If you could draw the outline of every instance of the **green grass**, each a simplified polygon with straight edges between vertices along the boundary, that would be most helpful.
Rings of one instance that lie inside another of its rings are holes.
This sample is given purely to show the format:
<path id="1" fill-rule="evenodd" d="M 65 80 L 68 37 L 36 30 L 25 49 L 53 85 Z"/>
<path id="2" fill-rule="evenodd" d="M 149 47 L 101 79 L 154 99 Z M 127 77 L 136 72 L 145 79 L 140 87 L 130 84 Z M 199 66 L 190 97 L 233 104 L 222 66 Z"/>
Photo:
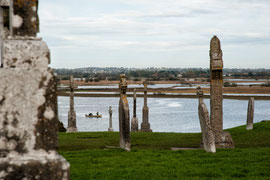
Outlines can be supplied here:
<path id="1" fill-rule="evenodd" d="M 59 153 L 65 157 L 71 164 L 71 179 L 80 179 L 84 180 L 89 179 L 151 179 L 240 179 L 270 179 L 270 122 L 254 123 L 254 129 L 250 131 L 245 130 L 245 125 L 227 130 L 231 133 L 236 146 L 236 149 L 218 149 L 216 154 L 206 153 L 203 149 L 180 151 L 171 151 L 170 147 L 198 147 L 201 140 L 201 133 L 131 133 L 132 152 L 126 152 L 120 149 L 109 149 L 105 146 L 118 146 L 119 142 L 119 134 L 116 132 L 102 132 L 74 133 L 70 134 L 60 133 L 59 138 Z"/>

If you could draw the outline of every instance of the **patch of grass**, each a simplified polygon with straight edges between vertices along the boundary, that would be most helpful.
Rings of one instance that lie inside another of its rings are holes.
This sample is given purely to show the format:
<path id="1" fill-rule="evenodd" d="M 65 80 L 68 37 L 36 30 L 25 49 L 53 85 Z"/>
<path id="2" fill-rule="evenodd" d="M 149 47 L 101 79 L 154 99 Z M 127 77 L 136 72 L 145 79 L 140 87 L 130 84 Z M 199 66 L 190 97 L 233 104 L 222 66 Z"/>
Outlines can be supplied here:
<path id="1" fill-rule="evenodd" d="M 234 128 L 227 130 L 232 134 L 236 147 L 235 149 L 218 149 L 216 154 L 206 153 L 203 149 L 182 151 L 170 151 L 170 147 L 198 147 L 201 140 L 201 133 L 131 133 L 132 152 L 126 152 L 120 149 L 107 149 L 106 146 L 119 146 L 119 134 L 116 132 L 110 132 L 64 133 L 60 133 L 59 148 L 59 153 L 63 155 L 71 164 L 71 179 L 149 179 L 245 179 L 270 179 L 270 122 L 254 123 L 254 130 L 247 131 L 244 126 Z"/>

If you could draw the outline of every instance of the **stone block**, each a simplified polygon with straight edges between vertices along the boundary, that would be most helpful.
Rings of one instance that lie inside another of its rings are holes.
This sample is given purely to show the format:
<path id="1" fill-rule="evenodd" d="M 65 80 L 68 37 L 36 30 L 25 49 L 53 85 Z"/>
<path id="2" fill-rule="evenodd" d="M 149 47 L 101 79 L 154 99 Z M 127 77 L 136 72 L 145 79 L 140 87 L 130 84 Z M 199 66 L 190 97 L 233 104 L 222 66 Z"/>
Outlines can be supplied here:
<path id="1" fill-rule="evenodd" d="M 131 131 L 133 132 L 137 132 L 138 130 L 138 118 L 137 117 L 133 117 L 131 123 Z"/>
<path id="2" fill-rule="evenodd" d="M 36 36 L 39 31 L 39 25 L 38 8 L 38 0 L 13 0 L 13 9 L 14 14 L 13 21 L 13 27 L 14 35 L 17 36 L 25 36 L 36 37 Z"/>
<path id="3" fill-rule="evenodd" d="M 53 72 L 50 70 L 42 68 L 29 70 L 30 69 L 10 68 L 1 68 L 0 71 L 1 76 L 0 81 L 1 86 L 0 91 L 0 175 L 0 179 L 23 179 L 21 178 L 35 179 L 35 177 L 41 177 L 39 179 L 58 179 L 64 177 L 61 179 L 68 179 L 69 164 L 55 151 L 58 146 L 57 122 L 58 122 L 56 110 L 57 106 L 54 78 Z M 55 174 L 59 173 L 59 178 Z"/>
<path id="4" fill-rule="evenodd" d="M 3 44 L 3 66 L 6 68 L 10 67 L 15 68 L 19 68 L 30 69 L 34 68 L 39 69 L 47 69 L 50 62 L 50 52 L 48 47 L 45 42 L 39 39 L 34 40 L 34 39 L 29 40 L 27 39 L 6 39 Z"/>

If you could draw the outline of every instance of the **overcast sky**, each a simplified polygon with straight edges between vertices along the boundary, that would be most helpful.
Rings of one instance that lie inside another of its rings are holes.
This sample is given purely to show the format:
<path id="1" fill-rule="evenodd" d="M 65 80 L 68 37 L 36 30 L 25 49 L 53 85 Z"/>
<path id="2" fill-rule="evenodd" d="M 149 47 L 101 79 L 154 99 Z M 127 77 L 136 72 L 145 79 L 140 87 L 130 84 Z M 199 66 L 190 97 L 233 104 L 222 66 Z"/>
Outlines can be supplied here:
<path id="1" fill-rule="evenodd" d="M 220 38 L 223 52 L 224 67 L 229 68 L 270 68 L 270 0 L 75 0 L 40 0 L 39 5 L 40 26 L 41 31 L 40 35 L 47 43 L 51 51 L 51 67 L 58 68 L 70 68 L 96 66 L 103 67 L 176 67 L 182 68 L 187 67 L 196 67 L 209 68 L 209 42 L 212 36 L 216 35 Z"/>

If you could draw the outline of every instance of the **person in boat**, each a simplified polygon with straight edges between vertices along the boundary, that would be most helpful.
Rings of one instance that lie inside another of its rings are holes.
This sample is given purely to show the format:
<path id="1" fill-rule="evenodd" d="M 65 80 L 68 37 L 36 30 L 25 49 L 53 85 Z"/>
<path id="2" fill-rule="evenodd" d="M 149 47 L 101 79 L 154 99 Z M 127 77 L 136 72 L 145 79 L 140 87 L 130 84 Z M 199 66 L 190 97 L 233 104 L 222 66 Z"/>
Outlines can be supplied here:
<path id="1" fill-rule="evenodd" d="M 92 116 L 94 114 L 90 113 L 89 112 L 89 116 Z"/>
<path id="2" fill-rule="evenodd" d="M 97 114 L 98 117 L 99 113 L 98 110 L 96 114 Z"/>

